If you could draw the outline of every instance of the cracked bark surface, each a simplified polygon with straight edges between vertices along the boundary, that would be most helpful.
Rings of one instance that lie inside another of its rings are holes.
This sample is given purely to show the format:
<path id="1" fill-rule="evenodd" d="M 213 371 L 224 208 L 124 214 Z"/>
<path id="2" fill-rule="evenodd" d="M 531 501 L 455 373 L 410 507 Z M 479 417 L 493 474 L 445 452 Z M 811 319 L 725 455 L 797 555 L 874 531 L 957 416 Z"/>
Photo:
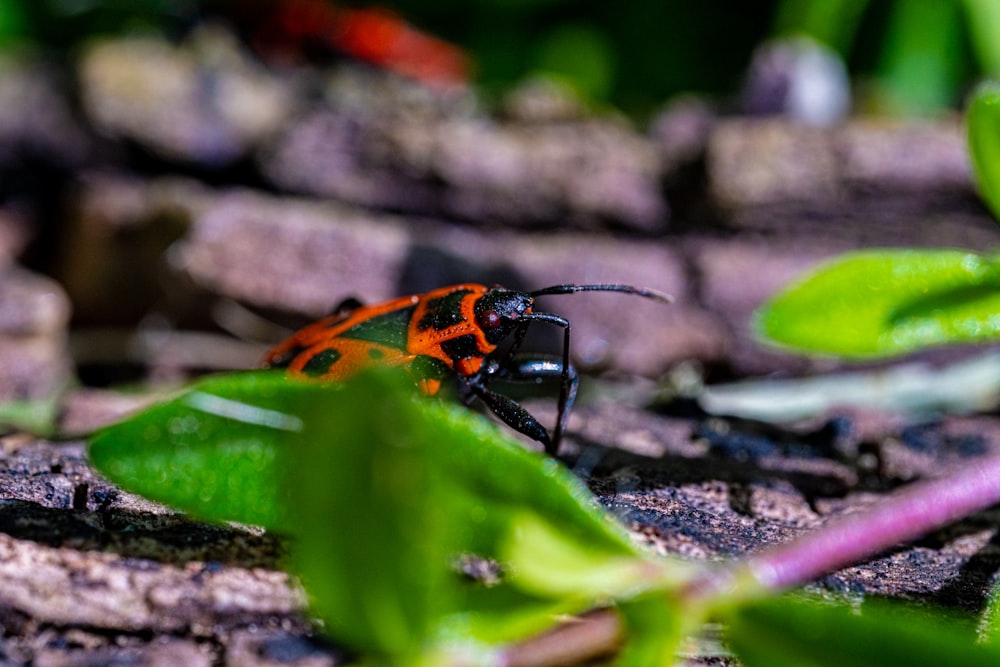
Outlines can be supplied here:
<path id="1" fill-rule="evenodd" d="M 151 38 L 98 44 L 75 64 L 79 88 L 69 93 L 50 69 L 34 63 L 0 62 L 0 181 L 22 185 L 0 203 L 0 400 L 47 399 L 76 375 L 95 384 L 122 382 L 177 383 L 205 371 L 252 367 L 279 333 L 256 315 L 277 307 L 294 317 L 318 317 L 349 295 L 372 301 L 468 280 L 533 289 L 569 281 L 633 282 L 670 291 L 677 300 L 669 307 L 604 295 L 552 300 L 544 306 L 572 321 L 576 362 L 592 374 L 604 372 L 620 386 L 584 377 L 580 404 L 571 417 L 566 461 L 639 540 L 658 552 L 712 561 L 747 554 L 879 501 L 883 494 L 1000 448 L 1000 421 L 994 411 L 914 423 L 895 413 L 834 411 L 805 426 L 774 426 L 705 414 L 683 396 L 645 408 L 650 394 L 687 372 L 709 382 L 760 375 L 819 375 L 844 365 L 795 357 L 759 346 L 750 336 L 748 318 L 765 297 L 818 262 L 848 250 L 877 246 L 989 248 L 1000 243 L 999 228 L 976 201 L 956 118 L 897 125 L 849 119 L 839 128 L 807 128 L 784 121 L 719 117 L 707 104 L 680 103 L 664 110 L 647 135 L 614 116 L 594 117 L 564 100 L 519 101 L 505 117 L 485 115 L 470 91 L 444 98 L 368 70 L 345 68 L 284 78 L 253 60 L 229 34 L 208 31 L 178 45 Z M 248 526 L 203 524 L 113 487 L 88 467 L 81 439 L 54 443 L 10 430 L 0 431 L 0 663 L 16 665 L 340 665 L 350 658 L 310 622 L 297 584 L 281 569 L 286 546 L 280 537 Z M 997 510 L 990 510 L 815 583 L 813 589 L 850 596 L 885 595 L 977 611 L 1000 566 Z M 60 431 L 77 438 L 151 399 L 83 385 L 58 397 Z M 165 75 L 175 84 L 165 99 L 149 87 L 118 84 Z M 229 107 L 222 93 L 235 85 L 266 104 Z M 547 425 L 556 419 L 552 401 L 531 400 L 528 408 Z M 972 353 L 961 349 L 916 356 L 934 362 Z M 542 336 L 528 344 L 542 351 L 559 341 Z M 722 655 L 707 655 L 699 664 L 726 663 Z"/>
<path id="2" fill-rule="evenodd" d="M 248 526 L 204 524 L 115 488 L 89 469 L 80 441 L 56 443 L 8 435 L 0 455 L 0 654 L 11 664 L 167 664 L 180 659 L 195 665 L 343 665 L 348 655 L 318 635 L 304 610 L 304 594 L 281 568 L 285 548 L 280 537 Z M 712 560 L 735 557 L 791 538 L 834 517 L 878 501 L 879 495 L 909 480 L 939 475 L 951 464 L 1000 449 L 1000 421 L 992 417 L 947 418 L 919 429 L 901 429 L 891 420 L 850 429 L 850 417 L 798 433 L 743 421 L 704 416 L 676 416 L 607 401 L 583 406 L 571 419 L 566 462 L 639 540 L 660 553 Z M 837 572 L 812 585 L 812 589 L 851 596 L 882 595 L 936 603 L 969 611 L 978 610 L 1000 562 L 995 509 L 866 562 Z M 527 406 L 544 420 L 555 416 L 551 401 L 533 400 Z M 877 452 L 877 456 L 850 457 L 857 450 Z M 699 664 L 711 664 L 722 656 L 707 656 Z"/>

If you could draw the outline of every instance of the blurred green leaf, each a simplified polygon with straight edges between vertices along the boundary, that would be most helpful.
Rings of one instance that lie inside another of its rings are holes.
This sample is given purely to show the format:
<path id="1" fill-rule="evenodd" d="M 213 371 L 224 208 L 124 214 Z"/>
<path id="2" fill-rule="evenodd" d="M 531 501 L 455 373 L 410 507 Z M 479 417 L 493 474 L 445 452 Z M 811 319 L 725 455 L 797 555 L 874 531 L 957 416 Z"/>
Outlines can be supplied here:
<path id="1" fill-rule="evenodd" d="M 782 0 L 778 5 L 775 22 L 775 31 L 781 33 L 804 33 L 836 50 L 844 56 L 848 53 L 861 19 L 871 0 Z"/>
<path id="2" fill-rule="evenodd" d="M 24 40 L 27 36 L 28 30 L 24 9 L 20 0 L 0 0 L 0 47 L 6 47 Z"/>
<path id="3" fill-rule="evenodd" d="M 455 513 L 448 505 L 458 500 L 453 480 L 429 458 L 425 439 L 437 436 L 420 422 L 417 405 L 381 376 L 377 381 L 364 375 L 326 405 L 316 400 L 303 405 L 300 413 L 309 425 L 290 460 L 288 481 L 295 518 L 293 562 L 309 592 L 314 612 L 326 622 L 329 632 L 355 649 L 393 656 L 404 663 L 417 660 L 431 642 L 438 619 L 459 609 L 460 583 L 450 568 L 450 557 L 462 551 L 461 532 L 448 528 Z M 473 445 L 451 441 L 452 446 Z"/>
<path id="4" fill-rule="evenodd" d="M 961 74 L 963 53 L 963 36 L 959 4 L 951 0 L 895 0 L 881 53 L 879 76 L 886 101 L 892 111 L 906 115 L 928 115 L 949 107 L 954 101 Z"/>
<path id="5" fill-rule="evenodd" d="M 1000 83 L 993 81 L 986 81 L 979 85 L 973 94 L 966 113 L 967 136 L 973 169 L 980 193 L 996 219 L 1000 221 Z"/>
<path id="6" fill-rule="evenodd" d="M 406 663 L 423 660 L 454 644 L 467 651 L 471 642 L 508 642 L 550 627 L 558 614 L 579 613 L 614 594 L 641 594 L 645 585 L 669 582 L 665 566 L 645 555 L 567 469 L 502 437 L 495 425 L 462 407 L 422 400 L 393 376 L 365 373 L 343 386 L 289 381 L 281 373 L 256 372 L 206 378 L 179 396 L 96 434 L 90 444 L 91 461 L 109 478 L 128 489 L 207 519 L 257 523 L 294 536 L 293 559 L 329 632 L 349 645 Z M 492 587 L 470 582 L 455 574 L 455 557 L 472 553 L 498 560 L 501 570 L 513 574 Z"/>
<path id="7" fill-rule="evenodd" d="M 50 396 L 34 400 L 20 401 L 0 402 L 0 426 L 10 426 L 39 436 L 50 436 L 55 432 L 60 406 L 60 397 L 57 393 Z"/>
<path id="8" fill-rule="evenodd" d="M 334 402 L 337 388 L 288 382 L 281 371 L 212 376 L 198 382 L 187 392 L 98 432 L 89 441 L 89 456 L 92 464 L 116 484 L 149 498 L 177 507 L 199 518 L 214 520 L 235 520 L 279 529 L 284 526 L 286 497 L 282 490 L 284 459 L 278 454 L 292 443 L 291 435 L 304 429 L 300 413 L 309 401 Z"/>
<path id="9" fill-rule="evenodd" d="M 1000 585 L 993 583 L 988 595 L 986 602 L 985 609 L 981 612 L 978 627 L 978 633 L 980 641 L 986 642 L 1000 646 L 1000 611 Z"/>
<path id="10" fill-rule="evenodd" d="M 433 641 L 443 644 L 458 638 L 508 642 L 552 624 L 553 614 L 583 611 L 604 595 L 607 584 L 588 590 L 523 586 L 515 573 L 547 568 L 550 579 L 560 582 L 563 568 L 583 561 L 608 571 L 629 560 L 633 571 L 642 569 L 643 555 L 564 468 L 501 437 L 495 427 L 467 410 L 411 399 L 411 393 L 378 374 L 366 374 L 353 380 L 333 405 L 310 404 L 323 413 L 304 415 L 309 427 L 289 471 L 299 527 L 295 560 L 319 613 L 334 634 L 354 646 L 401 655 L 421 655 Z M 496 587 L 473 585 L 454 575 L 452 560 L 463 552 L 498 559 L 501 568 L 512 575 Z M 507 548 L 508 536 L 539 526 L 559 526 L 559 536 L 527 537 L 542 550 L 553 542 L 570 565 L 552 561 L 533 549 Z M 379 405 L 379 417 L 370 414 L 372 405 Z"/>
<path id="11" fill-rule="evenodd" d="M 625 624 L 629 640 L 624 646 L 615 664 L 619 667 L 643 667 L 676 664 L 680 644 L 686 633 L 697 630 L 703 620 L 697 610 L 683 609 L 673 600 L 664 594 L 655 593 L 626 601 L 619 606 L 619 612 Z"/>
<path id="12" fill-rule="evenodd" d="M 847 605 L 784 597 L 766 600 L 733 609 L 727 617 L 726 639 L 742 663 L 749 667 L 846 667 L 922 667 L 938 667 L 942 665 L 983 666 L 1000 664 L 1000 648 L 975 645 L 970 626 L 942 615 L 887 602 L 868 602 L 859 613 Z"/>
<path id="13" fill-rule="evenodd" d="M 567 24 L 555 28 L 539 42 L 536 69 L 543 74 L 554 77 L 567 83 L 586 98 L 601 100 L 607 99 L 615 80 L 615 57 L 613 48 L 605 35 L 599 30 L 584 24 Z"/>
<path id="14" fill-rule="evenodd" d="M 623 597 L 633 590 L 639 590 L 648 585 L 651 580 L 666 583 L 667 575 L 652 562 L 638 559 L 632 554 L 613 555 L 603 551 L 582 550 L 578 541 L 568 538 L 561 530 L 532 511 L 512 516 L 510 535 L 502 546 L 501 561 L 512 565 L 510 577 L 519 588 L 538 595 L 548 597 L 582 597 L 586 599 Z M 679 579 L 683 570 L 679 563 L 671 563 L 671 575 Z"/>
<path id="15" fill-rule="evenodd" d="M 861 358 L 900 354 L 935 345 L 996 340 L 1000 335 L 1000 266 L 990 257 L 955 250 L 885 250 L 853 253 L 827 264 L 773 298 L 755 314 L 754 325 L 757 335 L 781 345 L 812 353 Z"/>
<path id="16" fill-rule="evenodd" d="M 968 29 L 972 38 L 972 42 L 982 73 L 988 76 L 1000 76 L 1000 4 L 994 0 L 965 0 L 965 4 Z"/>

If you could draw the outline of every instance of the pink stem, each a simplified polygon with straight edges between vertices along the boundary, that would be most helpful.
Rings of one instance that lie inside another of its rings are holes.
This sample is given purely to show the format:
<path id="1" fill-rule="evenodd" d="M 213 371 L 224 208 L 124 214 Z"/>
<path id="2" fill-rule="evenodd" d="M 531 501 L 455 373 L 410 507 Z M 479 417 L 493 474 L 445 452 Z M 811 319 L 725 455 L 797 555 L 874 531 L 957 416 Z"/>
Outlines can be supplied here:
<path id="1" fill-rule="evenodd" d="M 943 478 L 915 484 L 878 502 L 870 509 L 842 517 L 815 531 L 741 561 L 728 571 L 710 572 L 687 588 L 684 596 L 693 599 L 709 597 L 721 593 L 749 573 L 755 586 L 768 592 L 774 592 L 805 584 L 833 571 L 855 564 L 901 543 L 905 543 L 1000 502 L 1000 456 L 994 455 L 974 461 Z"/>
<path id="2" fill-rule="evenodd" d="M 683 588 L 678 597 L 685 602 L 696 604 L 718 598 L 734 600 L 749 595 L 772 594 L 810 582 L 826 574 L 857 563 L 899 544 L 907 542 L 1000 502 L 1000 454 L 976 460 L 946 477 L 916 484 L 880 501 L 870 509 L 842 517 L 815 531 L 727 566 L 710 569 Z M 509 648 L 503 654 L 507 667 L 550 667 L 588 658 L 613 650 L 622 640 L 623 628 L 617 615 L 608 610 L 593 612 L 584 623 L 573 621 L 548 634 Z M 573 633 L 585 635 L 587 641 L 566 641 Z M 553 645 L 561 646 L 560 650 L 553 651 Z"/>

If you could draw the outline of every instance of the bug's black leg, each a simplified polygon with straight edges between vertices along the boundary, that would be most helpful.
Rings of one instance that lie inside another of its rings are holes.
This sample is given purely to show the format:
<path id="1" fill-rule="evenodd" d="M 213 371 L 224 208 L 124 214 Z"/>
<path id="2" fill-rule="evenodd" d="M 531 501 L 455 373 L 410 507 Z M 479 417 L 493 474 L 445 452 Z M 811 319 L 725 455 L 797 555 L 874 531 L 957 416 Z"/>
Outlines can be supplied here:
<path id="1" fill-rule="evenodd" d="M 565 431 L 566 422 L 574 404 L 578 386 L 578 374 L 571 364 L 567 368 L 561 358 L 549 355 L 521 356 L 507 361 L 507 365 L 503 366 L 498 365 L 490 369 L 489 378 L 513 382 L 537 382 L 549 380 L 563 380 L 564 375 L 568 378 L 565 400 L 561 400 L 557 426 L 553 432 L 552 449 L 546 452 L 554 456 L 557 452 L 559 439 Z"/>
<path id="2" fill-rule="evenodd" d="M 497 393 L 478 383 L 471 383 L 467 386 L 475 395 L 479 397 L 496 416 L 513 429 L 543 444 L 547 453 L 552 453 L 552 443 L 547 431 L 532 415 L 514 400 Z"/>
<path id="3" fill-rule="evenodd" d="M 558 417 L 555 431 L 551 440 L 551 449 L 547 446 L 546 451 L 551 454 L 556 453 L 568 419 L 568 408 L 575 398 L 576 388 L 575 373 L 572 373 L 569 359 L 570 343 L 570 324 L 568 320 L 554 314 L 535 312 L 522 316 L 525 321 L 542 321 L 562 327 L 564 331 L 561 368 L 558 374 L 561 380 L 560 393 L 558 403 Z"/>
<path id="4" fill-rule="evenodd" d="M 561 382 L 557 421 L 552 440 L 552 451 L 548 452 L 553 455 L 557 454 L 559 444 L 565 431 L 568 418 L 574 404 L 577 392 L 579 379 L 575 368 L 564 361 L 542 358 L 519 360 L 508 373 L 509 380 L 517 381 L 533 381 L 558 378 Z"/>

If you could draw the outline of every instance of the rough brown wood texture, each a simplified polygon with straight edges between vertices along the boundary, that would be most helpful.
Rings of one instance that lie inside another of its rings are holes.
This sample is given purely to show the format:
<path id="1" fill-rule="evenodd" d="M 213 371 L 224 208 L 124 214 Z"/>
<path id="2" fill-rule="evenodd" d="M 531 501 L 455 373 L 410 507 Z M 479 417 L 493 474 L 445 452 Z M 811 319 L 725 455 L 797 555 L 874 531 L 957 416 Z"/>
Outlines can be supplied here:
<path id="1" fill-rule="evenodd" d="M 251 367 L 283 332 L 273 322 L 320 316 L 349 295 L 372 301 L 467 280 L 531 289 L 564 282 L 628 281 L 669 291 L 677 299 L 671 307 L 607 293 L 550 298 L 540 305 L 572 321 L 574 359 L 588 374 L 570 425 L 565 461 L 640 540 L 661 553 L 712 560 L 736 557 L 814 529 L 833 517 L 866 507 L 902 484 L 933 476 L 1000 447 L 1000 422 L 995 414 L 943 415 L 917 423 L 903 415 L 853 409 L 815 416 L 808 426 L 780 427 L 704 414 L 680 386 L 757 376 L 821 374 L 844 365 L 799 358 L 762 347 L 750 337 L 749 318 L 757 305 L 800 273 L 843 251 L 874 246 L 991 248 L 1000 241 L 998 227 L 975 198 L 957 118 L 903 124 L 851 118 L 836 128 L 808 128 L 781 120 L 723 117 L 697 99 L 674 102 L 643 133 L 618 116 L 587 113 L 581 105 L 544 89 L 522 89 L 491 115 L 469 89 L 440 94 L 370 70 L 268 68 L 217 26 L 175 44 L 151 38 L 94 42 L 65 73 L 29 60 L 0 61 L 0 184 L 12 184 L 0 200 L 0 400 L 50 398 L 76 374 L 84 383 L 54 397 L 61 431 L 77 438 L 150 400 L 103 389 L 118 382 L 173 385 L 204 371 Z M 283 540 L 248 526 L 201 524 L 112 487 L 87 465 L 82 439 L 55 442 L 25 435 L 11 426 L 0 442 L 0 663 L 15 665 L 338 665 L 348 658 L 309 621 L 302 592 L 282 569 Z M 995 509 L 814 583 L 815 589 L 851 596 L 889 595 L 976 611 L 1000 566 Z M 555 420 L 553 401 L 538 399 L 528 405 L 547 424 Z M 528 344 L 551 351 L 559 337 L 540 335 Z M 968 349 L 922 356 L 932 361 L 971 354 Z M 725 664 L 726 657 L 709 654 L 700 664 Z"/>

